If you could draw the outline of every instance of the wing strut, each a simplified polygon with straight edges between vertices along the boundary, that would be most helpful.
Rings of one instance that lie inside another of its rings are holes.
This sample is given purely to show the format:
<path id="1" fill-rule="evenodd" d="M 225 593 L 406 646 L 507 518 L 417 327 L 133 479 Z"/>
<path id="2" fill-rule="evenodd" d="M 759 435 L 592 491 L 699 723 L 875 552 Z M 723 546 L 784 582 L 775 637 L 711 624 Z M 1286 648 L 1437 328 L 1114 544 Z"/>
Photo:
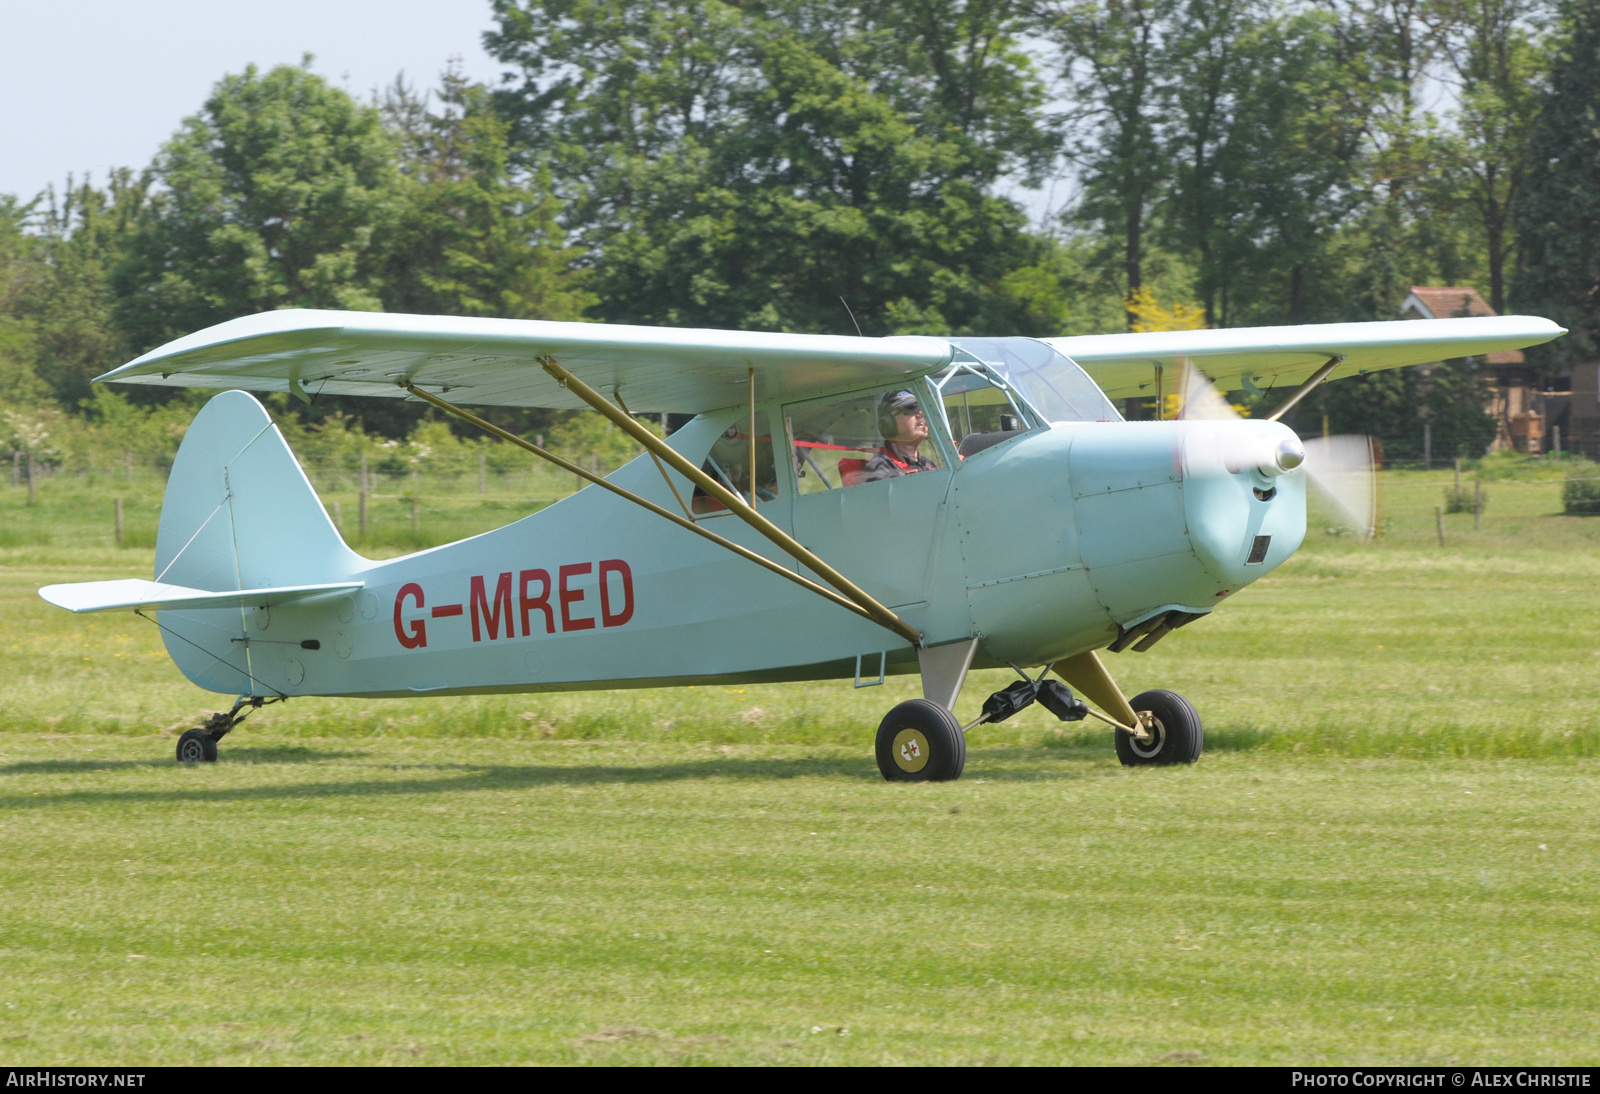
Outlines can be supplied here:
<path id="1" fill-rule="evenodd" d="M 408 382 L 402 385 L 410 394 L 501 439 L 524 449 L 584 479 L 634 503 L 779 575 L 870 621 L 882 622 L 863 607 L 834 591 L 813 581 L 660 506 L 477 416 Z M 913 642 L 920 641 L 920 635 L 912 630 Z"/>
<path id="2" fill-rule="evenodd" d="M 1266 420 L 1277 421 L 1296 406 L 1302 399 L 1318 386 L 1347 358 L 1341 354 L 1332 356 L 1289 396 L 1287 400 L 1274 411 Z"/>
<path id="3" fill-rule="evenodd" d="M 758 512 L 746 501 L 687 460 L 673 448 L 576 377 L 550 356 L 538 358 L 543 368 L 565 388 L 573 393 L 705 492 L 714 497 L 772 543 L 818 575 L 875 622 L 905 639 L 915 647 L 922 645 L 921 633 Z M 754 386 L 753 371 L 749 382 Z"/>

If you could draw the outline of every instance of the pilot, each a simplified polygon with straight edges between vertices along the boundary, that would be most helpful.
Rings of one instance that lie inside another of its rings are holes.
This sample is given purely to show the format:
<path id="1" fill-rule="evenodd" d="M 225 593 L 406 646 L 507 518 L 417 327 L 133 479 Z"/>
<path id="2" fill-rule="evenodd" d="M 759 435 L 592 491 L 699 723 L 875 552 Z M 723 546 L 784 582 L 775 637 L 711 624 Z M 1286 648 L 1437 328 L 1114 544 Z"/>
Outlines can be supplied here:
<path id="1" fill-rule="evenodd" d="M 885 395 L 880 401 L 878 411 L 878 427 L 886 443 L 865 464 L 860 478 L 862 482 L 876 481 L 938 468 L 937 464 L 921 455 L 920 448 L 929 438 L 928 421 L 915 395 L 909 390 L 900 390 Z"/>

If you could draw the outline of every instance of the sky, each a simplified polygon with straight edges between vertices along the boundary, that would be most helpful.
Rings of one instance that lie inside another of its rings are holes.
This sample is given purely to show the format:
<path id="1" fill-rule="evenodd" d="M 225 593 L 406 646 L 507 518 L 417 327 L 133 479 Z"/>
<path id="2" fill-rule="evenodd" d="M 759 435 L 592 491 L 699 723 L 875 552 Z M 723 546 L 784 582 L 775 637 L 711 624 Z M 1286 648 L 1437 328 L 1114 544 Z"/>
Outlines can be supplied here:
<path id="1" fill-rule="evenodd" d="M 112 166 L 146 167 L 185 116 L 198 112 L 216 81 L 253 63 L 262 68 L 299 61 L 306 51 L 315 55 L 313 70 L 362 98 L 403 72 L 420 89 L 436 86 L 438 74 L 455 56 L 470 79 L 495 83 L 501 69 L 482 49 L 481 35 L 491 24 L 489 0 L 147 0 L 87 0 L 59 5 L 36 0 L 7 0 L 0 8 L 0 192 L 28 199 L 53 182 L 59 190 L 68 174 L 102 180 Z"/>

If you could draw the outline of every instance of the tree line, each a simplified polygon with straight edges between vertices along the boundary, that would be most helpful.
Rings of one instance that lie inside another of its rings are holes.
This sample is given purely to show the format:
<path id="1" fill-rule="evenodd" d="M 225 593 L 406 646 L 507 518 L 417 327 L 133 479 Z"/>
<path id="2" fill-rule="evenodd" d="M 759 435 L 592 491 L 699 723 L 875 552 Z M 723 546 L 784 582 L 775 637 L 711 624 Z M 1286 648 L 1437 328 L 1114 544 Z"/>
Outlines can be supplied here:
<path id="1" fill-rule="evenodd" d="M 295 306 L 840 333 L 1074 334 L 1195 321 L 1220 326 L 1394 318 L 1410 284 L 1474 284 L 1497 310 L 1543 313 L 1575 330 L 1540 360 L 1552 373 L 1597 351 L 1600 275 L 1592 244 L 1600 213 L 1600 0 L 904 0 L 842 4 L 803 0 L 492 0 L 484 42 L 505 75 L 486 86 L 448 70 L 425 92 L 402 79 L 363 100 L 322 78 L 312 62 L 226 75 L 148 165 L 30 195 L 0 195 L 0 403 L 96 419 L 185 394 L 93 392 L 91 378 L 170 338 L 249 312 Z M 1434 451 L 1480 448 L 1494 428 L 1475 407 L 1482 380 L 1462 365 L 1422 388 L 1404 371 L 1330 384 L 1326 408 L 1337 422 L 1390 433 L 1404 455 L 1421 405 L 1434 403 Z M 372 399 L 353 408 L 369 432 L 404 435 L 420 413 L 408 404 Z M 505 412 L 519 428 L 551 428 L 551 414 Z M 1039 215 L 1046 187 L 1062 199 Z"/>

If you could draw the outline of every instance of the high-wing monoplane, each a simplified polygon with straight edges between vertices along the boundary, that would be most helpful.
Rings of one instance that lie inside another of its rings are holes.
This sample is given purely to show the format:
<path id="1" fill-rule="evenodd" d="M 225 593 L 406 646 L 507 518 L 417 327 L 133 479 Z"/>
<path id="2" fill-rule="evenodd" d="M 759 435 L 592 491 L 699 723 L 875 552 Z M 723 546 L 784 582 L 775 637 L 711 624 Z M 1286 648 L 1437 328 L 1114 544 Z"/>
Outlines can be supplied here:
<path id="1" fill-rule="evenodd" d="M 1147 650 L 1175 629 L 1197 622 L 1292 555 L 1305 537 L 1307 480 L 1323 485 L 1355 524 L 1371 526 L 1371 483 L 1362 445 L 1302 440 L 1277 417 L 1330 377 L 1530 346 L 1564 333 L 1543 318 L 1501 317 L 1057 338 L 842 337 L 283 309 L 236 319 L 169 343 L 100 378 L 115 383 L 221 388 L 191 424 L 173 464 L 159 523 L 154 578 L 46 586 L 42 597 L 74 612 L 129 610 L 152 615 L 179 670 L 199 687 L 238 697 L 233 707 L 179 737 L 180 761 L 214 761 L 219 740 L 255 707 L 299 696 L 407 696 L 836 679 L 871 685 L 891 674 L 920 673 L 924 695 L 889 710 L 876 733 L 877 764 L 887 780 L 952 780 L 963 772 L 966 732 L 1038 701 L 1063 720 L 1092 715 L 1112 725 L 1118 757 L 1128 765 L 1194 762 L 1203 745 L 1195 707 L 1170 689 L 1124 696 L 1098 651 Z M 595 484 L 494 532 L 398 558 L 374 562 L 348 548 L 254 391 L 287 391 L 302 399 L 360 395 L 420 399 Z M 640 444 L 642 456 L 604 478 L 478 418 L 468 406 L 593 408 Z M 1011 666 L 1019 676 L 964 727 L 951 712 L 971 668 Z M 1198 412 L 1222 404 L 1210 385 L 1229 390 L 1293 389 L 1270 420 Z M 1124 421 L 1112 400 L 1174 393 L 1193 411 L 1176 420 Z M 667 439 L 635 416 L 644 412 L 694 415 Z"/>

